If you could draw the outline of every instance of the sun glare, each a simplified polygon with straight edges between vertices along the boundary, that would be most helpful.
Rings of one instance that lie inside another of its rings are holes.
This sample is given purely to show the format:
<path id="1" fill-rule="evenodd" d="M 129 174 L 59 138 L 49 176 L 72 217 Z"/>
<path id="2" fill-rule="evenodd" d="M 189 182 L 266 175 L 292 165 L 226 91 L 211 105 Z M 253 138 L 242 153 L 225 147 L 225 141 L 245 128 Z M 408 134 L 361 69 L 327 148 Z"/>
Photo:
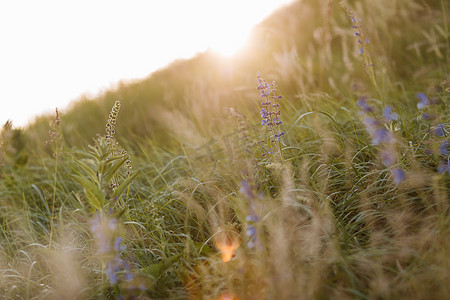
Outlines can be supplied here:
<path id="1" fill-rule="evenodd" d="M 216 248 L 220 251 L 223 262 L 228 262 L 234 257 L 235 251 L 239 248 L 240 244 L 240 237 L 232 225 L 228 224 L 220 228 L 214 236 Z"/>
<path id="2" fill-rule="evenodd" d="M 152 72 L 165 66 L 176 59 L 192 57 L 197 53 L 210 49 L 225 56 L 230 56 L 244 46 L 252 28 L 279 7 L 294 0 L 232 0 L 224 1 L 202 0 L 169 0 L 156 3 L 150 1 L 134 0 L 125 3 L 109 0 L 65 2 L 54 0 L 46 0 L 40 1 L 24 0 L 24 2 L 8 1 L 0 2 L 0 28 L 11 28 L 0 33 L 0 43 L 5 46 L 0 49 L 0 82 L 0 99 L 10 103 L 7 110 L 0 110 L 0 122 L 4 123 L 8 119 L 12 119 L 15 125 L 24 126 L 30 117 L 45 112 L 52 112 L 56 107 L 64 109 L 69 102 L 86 93 L 93 95 L 104 91 L 120 81 L 143 78 Z"/>
<path id="3" fill-rule="evenodd" d="M 268 0 L 252 1 L 230 0 L 220 4 L 211 0 L 208 8 L 211 13 L 205 28 L 208 32 L 208 39 L 210 43 L 210 47 L 215 51 L 225 56 L 229 56 L 235 53 L 244 46 L 248 38 L 253 27 L 272 12 L 276 2 L 278 7 L 291 1 L 281 0 L 272 1 Z"/>

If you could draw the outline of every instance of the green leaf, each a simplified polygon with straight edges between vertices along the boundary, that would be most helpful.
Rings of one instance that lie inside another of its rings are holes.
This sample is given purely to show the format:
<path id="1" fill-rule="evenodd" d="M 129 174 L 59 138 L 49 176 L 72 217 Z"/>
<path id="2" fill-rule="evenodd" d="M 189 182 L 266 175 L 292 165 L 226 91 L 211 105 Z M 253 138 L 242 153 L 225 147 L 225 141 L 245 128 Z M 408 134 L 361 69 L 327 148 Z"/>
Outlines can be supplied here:
<path id="1" fill-rule="evenodd" d="M 207 255 L 213 252 L 209 246 L 204 243 L 192 241 L 193 244 L 195 248 L 198 253 L 198 255 Z"/>
<path id="2" fill-rule="evenodd" d="M 140 172 L 141 171 L 137 171 L 131 175 L 123 182 L 120 185 L 115 192 L 114 195 L 115 198 L 120 196 L 131 182 L 133 181 Z"/>
<path id="3" fill-rule="evenodd" d="M 76 170 L 76 166 L 80 167 L 88 176 L 91 180 L 97 182 L 98 180 L 97 181 L 96 171 L 89 166 L 89 165 L 82 161 L 76 158 L 74 158 L 76 164 L 74 167 L 75 171 Z M 78 171 L 77 173 L 79 173 Z"/>
<path id="4" fill-rule="evenodd" d="M 105 204 L 106 200 L 98 186 L 84 177 L 77 175 L 71 175 L 71 177 L 81 185 L 85 190 L 86 195 L 87 199 L 90 204 L 91 205 L 98 210 L 102 210 Z"/>
<path id="5" fill-rule="evenodd" d="M 121 166 L 125 163 L 128 158 L 129 157 L 124 157 L 121 159 L 120 160 L 121 157 L 115 157 L 111 159 L 107 161 L 107 163 L 112 162 L 113 162 L 111 166 L 109 167 L 105 173 L 104 179 L 106 183 L 109 183 L 114 175 Z"/>
<path id="6" fill-rule="evenodd" d="M 156 264 L 152 264 L 140 270 L 146 275 L 148 275 L 154 279 L 157 279 L 176 262 L 179 261 L 177 260 L 181 257 L 181 253 L 176 255 L 172 256 L 161 262 Z"/>

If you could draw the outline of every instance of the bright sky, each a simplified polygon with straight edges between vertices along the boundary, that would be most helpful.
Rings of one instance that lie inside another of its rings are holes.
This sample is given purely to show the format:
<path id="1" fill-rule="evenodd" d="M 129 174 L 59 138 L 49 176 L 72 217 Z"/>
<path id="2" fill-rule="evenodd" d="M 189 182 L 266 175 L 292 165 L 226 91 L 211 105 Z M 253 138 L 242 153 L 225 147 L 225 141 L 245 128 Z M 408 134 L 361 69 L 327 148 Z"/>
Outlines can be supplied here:
<path id="1" fill-rule="evenodd" d="M 69 102 L 86 93 L 94 95 L 122 80 L 143 78 L 177 58 L 187 58 L 211 48 L 225 55 L 231 54 L 244 44 L 251 28 L 262 20 L 278 7 L 292 2 L 293 0 L 132 0 L 78 0 L 74 1 L 24 0 L 0 0 L 0 126 L 10 118 L 15 126 L 24 126 L 33 116 L 54 111 L 56 107 L 63 111 Z"/>

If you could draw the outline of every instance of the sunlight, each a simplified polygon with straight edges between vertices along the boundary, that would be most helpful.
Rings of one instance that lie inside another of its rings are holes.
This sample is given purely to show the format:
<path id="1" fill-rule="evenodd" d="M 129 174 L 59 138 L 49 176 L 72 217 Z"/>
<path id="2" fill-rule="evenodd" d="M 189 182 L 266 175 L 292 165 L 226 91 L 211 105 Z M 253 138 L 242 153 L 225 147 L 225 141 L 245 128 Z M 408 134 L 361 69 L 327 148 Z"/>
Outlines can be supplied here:
<path id="1" fill-rule="evenodd" d="M 279 7 L 293 0 L 253 0 L 245 1 L 237 0 L 221 1 L 199 0 L 186 1 L 182 0 L 170 0 L 154 3 L 149 1 L 137 0 L 130 1 L 125 5 L 117 1 L 103 0 L 95 1 L 81 0 L 69 3 L 53 0 L 34 1 L 27 0 L 26 3 L 10 1 L 0 3 L 0 27 L 10 29 L 0 33 L 0 43 L 9 46 L 0 48 L 0 82 L 0 99 L 7 99 L 9 103 L 8 109 L 0 111 L 0 122 L 4 123 L 8 119 L 12 119 L 15 125 L 25 125 L 32 116 L 53 111 L 57 107 L 63 111 L 69 102 L 86 93 L 94 96 L 112 87 L 121 80 L 131 80 L 146 77 L 152 72 L 167 65 L 177 59 L 189 58 L 201 52 L 211 49 L 222 55 L 229 56 L 243 47 L 252 28 Z"/>
<path id="2" fill-rule="evenodd" d="M 214 2 L 208 6 L 209 11 L 213 12 L 208 18 L 208 24 L 205 28 L 208 32 L 209 47 L 220 54 L 230 56 L 239 51 L 245 44 L 253 27 L 273 11 L 275 2 L 279 6 L 291 2 L 285 0 L 271 1 L 267 0 L 253 1 L 230 0 L 221 4 Z M 209 5 L 205 3 L 204 5 Z"/>

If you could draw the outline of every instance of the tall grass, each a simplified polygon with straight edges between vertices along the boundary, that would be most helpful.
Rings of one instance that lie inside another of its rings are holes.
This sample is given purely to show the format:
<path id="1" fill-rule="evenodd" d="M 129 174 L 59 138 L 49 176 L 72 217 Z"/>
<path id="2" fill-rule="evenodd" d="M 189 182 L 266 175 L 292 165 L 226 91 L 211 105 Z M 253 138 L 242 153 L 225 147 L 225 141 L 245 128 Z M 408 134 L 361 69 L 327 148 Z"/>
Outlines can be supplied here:
<path id="1" fill-rule="evenodd" d="M 27 129 L 18 129 L 8 122 L 1 131 L 0 164 L 0 295 L 6 299 L 382 299 L 445 299 L 450 292 L 449 145 L 449 4 L 445 1 L 303 1 L 277 12 L 254 29 L 251 45 L 232 59 L 223 59 L 211 52 L 173 64 L 142 81 L 117 87 L 96 99 L 81 99 L 70 111 L 39 119 Z"/>

